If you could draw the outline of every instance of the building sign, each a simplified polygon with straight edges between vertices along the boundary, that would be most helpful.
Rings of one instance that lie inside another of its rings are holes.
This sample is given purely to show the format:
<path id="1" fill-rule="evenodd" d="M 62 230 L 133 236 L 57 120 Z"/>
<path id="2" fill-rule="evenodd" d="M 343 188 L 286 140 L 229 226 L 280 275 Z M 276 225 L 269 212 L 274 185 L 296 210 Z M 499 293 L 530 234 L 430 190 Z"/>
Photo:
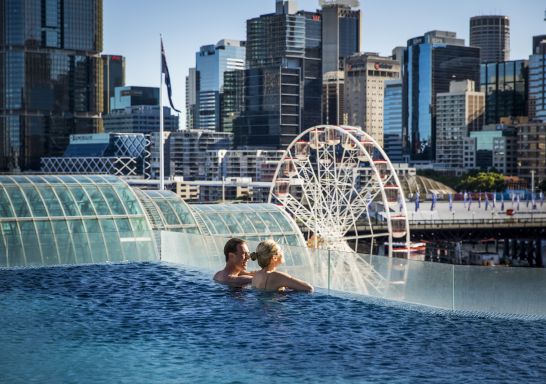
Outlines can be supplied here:
<path id="1" fill-rule="evenodd" d="M 393 68 L 393 65 L 385 63 L 381 63 L 377 62 L 375 63 L 374 64 L 374 69 L 376 70 L 385 69 L 389 69 L 389 70 Z"/>
<path id="2" fill-rule="evenodd" d="M 101 133 L 97 134 L 80 134 L 70 135 L 70 144 L 100 144 L 109 143 L 110 135 L 109 133 Z"/>

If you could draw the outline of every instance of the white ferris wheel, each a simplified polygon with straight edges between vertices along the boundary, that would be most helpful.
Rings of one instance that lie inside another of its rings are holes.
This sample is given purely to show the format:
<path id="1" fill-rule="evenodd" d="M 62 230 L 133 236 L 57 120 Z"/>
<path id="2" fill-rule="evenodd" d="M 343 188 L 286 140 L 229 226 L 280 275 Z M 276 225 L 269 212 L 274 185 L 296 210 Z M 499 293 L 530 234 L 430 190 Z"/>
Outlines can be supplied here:
<path id="1" fill-rule="evenodd" d="M 372 137 L 357 127 L 321 125 L 309 129 L 299 135 L 288 147 L 276 170 L 273 181 L 269 201 L 280 205 L 307 229 L 310 240 L 310 246 L 345 252 L 349 251 L 373 255 L 378 253 L 378 246 L 384 246 L 384 255 L 391 257 L 399 249 L 408 249 L 410 242 L 410 233 L 404 193 L 395 170 L 384 151 Z"/>

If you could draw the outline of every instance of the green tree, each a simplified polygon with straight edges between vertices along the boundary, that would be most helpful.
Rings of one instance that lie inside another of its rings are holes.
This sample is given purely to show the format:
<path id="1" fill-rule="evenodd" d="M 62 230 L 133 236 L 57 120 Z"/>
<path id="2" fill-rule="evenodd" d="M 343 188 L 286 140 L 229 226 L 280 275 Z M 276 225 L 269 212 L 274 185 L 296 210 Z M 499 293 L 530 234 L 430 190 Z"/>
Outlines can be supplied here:
<path id="1" fill-rule="evenodd" d="M 475 175 L 471 174 L 464 177 L 462 179 L 458 185 L 457 190 L 461 191 L 463 190 L 476 192 L 483 191 L 495 191 L 500 192 L 506 190 L 506 184 L 503 175 L 499 173 L 489 172 L 480 172 Z"/>

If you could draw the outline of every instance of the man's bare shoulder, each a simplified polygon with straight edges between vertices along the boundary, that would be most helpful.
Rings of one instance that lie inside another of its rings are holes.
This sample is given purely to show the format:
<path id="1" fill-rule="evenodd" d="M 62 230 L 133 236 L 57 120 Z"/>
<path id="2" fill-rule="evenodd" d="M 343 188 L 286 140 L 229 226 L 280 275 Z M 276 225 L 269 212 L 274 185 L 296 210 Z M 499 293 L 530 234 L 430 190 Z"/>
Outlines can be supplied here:
<path id="1" fill-rule="evenodd" d="M 243 286 L 251 283 L 253 277 L 249 275 L 245 275 L 233 276 L 228 274 L 223 270 L 216 272 L 213 278 L 216 282 L 223 284 L 234 286 Z"/>

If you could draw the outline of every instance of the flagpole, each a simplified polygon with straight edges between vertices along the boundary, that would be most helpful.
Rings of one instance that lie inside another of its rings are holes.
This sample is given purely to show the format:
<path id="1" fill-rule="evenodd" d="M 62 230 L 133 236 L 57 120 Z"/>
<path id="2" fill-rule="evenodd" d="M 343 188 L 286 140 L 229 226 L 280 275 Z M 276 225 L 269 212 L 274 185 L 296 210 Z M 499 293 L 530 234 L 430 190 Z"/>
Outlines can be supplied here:
<path id="1" fill-rule="evenodd" d="M 163 100 L 162 96 L 163 82 L 163 62 L 162 41 L 162 37 L 160 33 L 161 52 L 160 53 L 160 76 L 159 99 L 159 118 L 160 122 L 159 129 L 159 176 L 160 180 L 159 185 L 159 190 L 164 190 L 164 148 L 163 133 L 164 129 L 163 112 Z"/>

